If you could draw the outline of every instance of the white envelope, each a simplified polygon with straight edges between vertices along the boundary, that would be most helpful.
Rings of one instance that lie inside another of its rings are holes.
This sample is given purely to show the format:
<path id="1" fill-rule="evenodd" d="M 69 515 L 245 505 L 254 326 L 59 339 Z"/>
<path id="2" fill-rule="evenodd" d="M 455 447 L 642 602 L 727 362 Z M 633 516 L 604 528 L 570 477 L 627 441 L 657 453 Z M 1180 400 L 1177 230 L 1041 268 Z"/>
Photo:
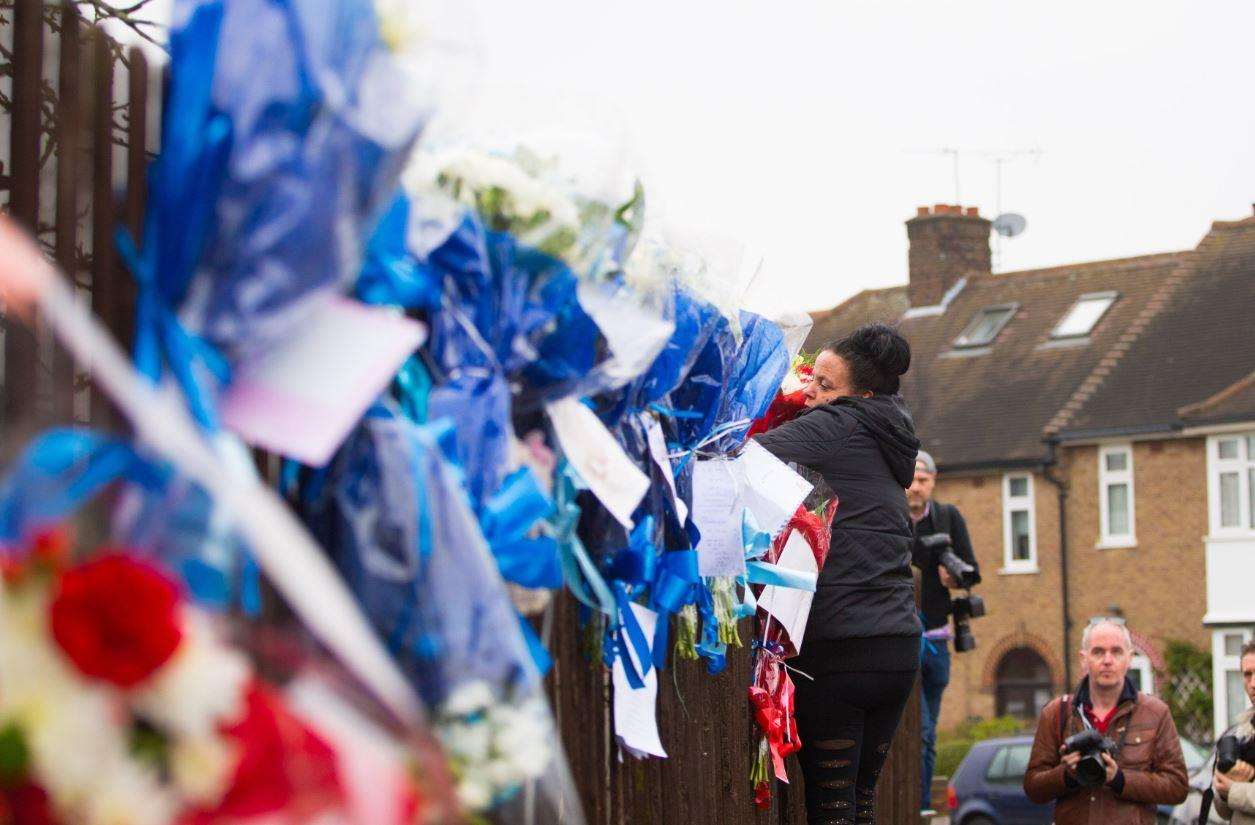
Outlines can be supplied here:
<path id="1" fill-rule="evenodd" d="M 757 602 L 758 607 L 767 612 L 780 622 L 797 652 L 800 652 L 814 595 L 812 591 L 768 585 L 763 590 Z M 800 532 L 794 531 L 790 535 L 776 564 L 780 567 L 816 574 L 818 570 L 812 549 Z"/>
<path id="2" fill-rule="evenodd" d="M 576 398 L 565 398 L 546 405 L 546 410 L 567 459 L 590 489 L 617 520 L 629 531 L 634 525 L 631 516 L 649 488 L 649 479 L 631 460 L 614 437 L 591 410 Z"/>
<path id="3" fill-rule="evenodd" d="M 292 334 L 271 350 L 237 367 L 231 384 L 220 403 L 224 425 L 252 444 L 316 467 L 324 466 L 355 424 L 386 387 L 401 365 L 425 340 L 425 326 L 392 309 L 370 306 L 338 296 L 319 302 Z"/>
<path id="4" fill-rule="evenodd" d="M 644 679 L 643 687 L 634 689 L 629 683 L 621 656 L 616 659 L 612 669 L 614 726 L 616 736 L 624 747 L 634 756 L 651 755 L 665 758 L 667 755 L 660 740 L 656 716 L 656 708 L 658 689 L 658 670 L 651 667 Z M 658 616 L 656 612 L 632 602 L 630 607 L 635 615 L 646 638 L 653 639 Z M 636 665 L 638 674 L 642 666 L 633 647 L 628 644 L 628 654 Z"/>
<path id="5" fill-rule="evenodd" d="M 759 528 L 775 536 L 782 530 L 812 490 L 813 485 L 755 441 L 750 439 L 736 462 L 738 471 L 744 483 L 744 502 L 753 514 Z"/>

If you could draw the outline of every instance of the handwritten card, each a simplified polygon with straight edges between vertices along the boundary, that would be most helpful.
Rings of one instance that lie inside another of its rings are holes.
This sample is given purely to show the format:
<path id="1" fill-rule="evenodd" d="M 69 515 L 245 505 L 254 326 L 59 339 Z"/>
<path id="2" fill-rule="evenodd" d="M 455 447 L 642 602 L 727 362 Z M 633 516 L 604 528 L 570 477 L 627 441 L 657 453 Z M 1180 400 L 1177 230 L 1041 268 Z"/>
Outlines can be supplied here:
<path id="1" fill-rule="evenodd" d="M 688 513 L 688 507 L 678 495 L 675 484 L 673 467 L 669 457 L 661 424 L 650 416 L 647 428 L 647 437 L 650 454 L 653 460 L 662 471 L 671 495 L 681 526 L 687 521 Z"/>
<path id="2" fill-rule="evenodd" d="M 750 440 L 736 462 L 745 484 L 744 497 L 746 505 L 752 512 L 760 528 L 774 536 L 782 530 L 813 488 L 813 485 L 755 441 Z"/>
<path id="3" fill-rule="evenodd" d="M 780 622 L 796 652 L 800 652 L 814 595 L 813 591 L 772 585 L 764 588 L 758 599 L 758 608 L 767 612 Z M 776 564 L 779 567 L 816 576 L 818 571 L 812 549 L 799 531 L 791 533 Z"/>
<path id="4" fill-rule="evenodd" d="M 745 570 L 745 552 L 742 525 L 745 506 L 741 491 L 742 483 L 733 463 L 724 458 L 696 462 L 694 467 L 692 517 L 701 535 L 697 547 L 700 576 L 740 576 Z"/>
<path id="5" fill-rule="evenodd" d="M 568 460 L 591 490 L 614 517 L 629 531 L 633 527 L 632 514 L 649 488 L 649 479 L 631 460 L 614 437 L 590 409 L 576 398 L 565 398 L 545 406 L 561 446 Z"/>
<path id="6" fill-rule="evenodd" d="M 656 668 L 651 668 L 644 678 L 644 686 L 635 690 L 629 683 L 621 656 L 615 660 L 612 673 L 614 703 L 613 708 L 615 733 L 623 747 L 635 756 L 651 755 L 665 758 L 667 755 L 660 740 L 656 716 L 656 708 L 658 689 L 658 672 Z M 646 638 L 653 639 L 659 614 L 636 603 L 630 603 L 631 608 L 641 626 Z M 642 665 L 633 647 L 628 645 L 628 652 L 639 673 Z"/>
<path id="7" fill-rule="evenodd" d="M 369 306 L 338 296 L 319 303 L 297 329 L 275 347 L 238 367 L 220 408 L 225 425 L 250 443 L 319 468 L 326 464 L 352 428 L 387 385 L 402 364 L 422 343 L 427 333 L 423 325 L 390 309 Z"/>

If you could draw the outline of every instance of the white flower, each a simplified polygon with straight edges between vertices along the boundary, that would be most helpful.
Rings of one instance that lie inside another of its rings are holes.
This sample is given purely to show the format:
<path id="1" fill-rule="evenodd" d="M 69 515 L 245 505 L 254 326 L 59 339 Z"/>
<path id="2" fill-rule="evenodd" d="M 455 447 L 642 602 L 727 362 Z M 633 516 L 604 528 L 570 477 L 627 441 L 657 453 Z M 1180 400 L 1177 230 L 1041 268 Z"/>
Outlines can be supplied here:
<path id="1" fill-rule="evenodd" d="M 171 743 L 169 754 L 172 779 L 183 795 L 198 804 L 209 807 L 218 803 L 228 788 L 239 758 L 237 751 L 224 739 L 215 736 L 200 738 L 183 738 Z"/>
<path id="2" fill-rule="evenodd" d="M 217 643 L 205 619 L 190 611 L 185 611 L 185 636 L 175 655 L 132 695 L 132 704 L 144 717 L 175 737 L 211 737 L 223 723 L 239 719 L 244 711 L 243 696 L 250 674 L 249 663 L 240 653 Z"/>
<path id="3" fill-rule="evenodd" d="M 155 774 L 130 760 L 121 760 L 102 767 L 89 797 L 83 805 L 75 819 L 89 825 L 168 825 L 180 810 L 176 799 L 162 788 Z"/>
<path id="4" fill-rule="evenodd" d="M 473 715 L 494 706 L 495 698 L 492 689 L 486 681 L 477 680 L 464 683 L 456 688 L 442 706 L 441 711 L 442 716 L 456 717 Z"/>
<path id="5" fill-rule="evenodd" d="M 447 752 L 458 761 L 476 763 L 486 760 L 490 754 L 492 742 L 492 731 L 486 723 L 481 721 L 468 723 L 456 722 L 440 726 L 440 738 Z"/>
<path id="6" fill-rule="evenodd" d="M 478 812 L 486 810 L 491 804 L 495 795 L 494 787 L 488 777 L 478 770 L 468 770 L 458 782 L 457 791 L 458 800 L 467 812 Z"/>

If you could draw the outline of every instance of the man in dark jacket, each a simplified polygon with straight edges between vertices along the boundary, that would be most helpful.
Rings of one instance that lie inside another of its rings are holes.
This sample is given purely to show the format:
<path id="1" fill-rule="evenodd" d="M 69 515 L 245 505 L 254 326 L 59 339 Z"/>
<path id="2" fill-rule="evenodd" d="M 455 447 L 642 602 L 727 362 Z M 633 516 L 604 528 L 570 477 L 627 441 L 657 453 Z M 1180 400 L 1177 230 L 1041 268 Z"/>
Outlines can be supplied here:
<path id="1" fill-rule="evenodd" d="M 937 475 L 937 467 L 931 454 L 921 450 L 917 456 L 913 483 L 906 493 L 914 530 L 913 563 L 921 572 L 921 611 L 925 632 L 925 641 L 921 659 L 922 796 L 922 816 L 935 814 L 930 803 L 932 781 L 936 757 L 935 744 L 942 698 L 950 677 L 950 643 L 953 633 L 949 623 L 952 607 L 950 591 L 960 586 L 939 563 L 936 551 L 921 544 L 919 538 L 939 533 L 950 534 L 954 553 L 976 569 L 975 582 L 980 582 L 979 570 L 965 521 L 957 507 L 936 501 L 932 497 Z"/>
<path id="2" fill-rule="evenodd" d="M 1027 797 L 1040 804 L 1054 802 L 1054 823 L 1063 825 L 1154 825 L 1157 805 L 1184 802 L 1188 792 L 1188 781 L 1177 730 L 1167 705 L 1155 697 L 1139 693 L 1127 677 L 1134 650 L 1128 628 L 1111 620 L 1099 620 L 1087 627 L 1082 640 L 1081 660 L 1086 674 L 1074 695 L 1055 699 L 1042 710 L 1023 784 Z M 1065 751 L 1063 744 L 1072 735 L 1087 729 L 1096 731 L 1114 742 L 1115 755 L 1101 754 L 1105 772 L 1099 785 L 1087 788 L 1080 780 L 1076 768 L 1083 754 Z"/>

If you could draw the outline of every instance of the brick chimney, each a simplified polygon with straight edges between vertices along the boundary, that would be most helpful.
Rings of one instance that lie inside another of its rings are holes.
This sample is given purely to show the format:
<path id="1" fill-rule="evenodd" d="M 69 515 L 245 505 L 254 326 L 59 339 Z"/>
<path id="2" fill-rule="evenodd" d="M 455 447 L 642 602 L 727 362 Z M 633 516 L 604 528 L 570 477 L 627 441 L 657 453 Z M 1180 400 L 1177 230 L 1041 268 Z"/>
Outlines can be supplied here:
<path id="1" fill-rule="evenodd" d="M 991 222 L 981 217 L 976 207 L 963 208 L 957 205 L 938 204 L 930 208 L 926 206 L 919 207 L 915 216 L 906 222 L 909 245 L 909 303 L 913 308 L 940 304 L 945 293 L 962 278 L 975 274 L 989 274 L 991 270 L 990 234 Z"/>

